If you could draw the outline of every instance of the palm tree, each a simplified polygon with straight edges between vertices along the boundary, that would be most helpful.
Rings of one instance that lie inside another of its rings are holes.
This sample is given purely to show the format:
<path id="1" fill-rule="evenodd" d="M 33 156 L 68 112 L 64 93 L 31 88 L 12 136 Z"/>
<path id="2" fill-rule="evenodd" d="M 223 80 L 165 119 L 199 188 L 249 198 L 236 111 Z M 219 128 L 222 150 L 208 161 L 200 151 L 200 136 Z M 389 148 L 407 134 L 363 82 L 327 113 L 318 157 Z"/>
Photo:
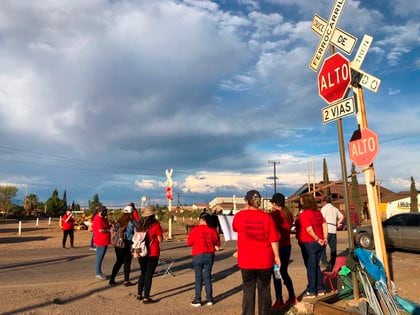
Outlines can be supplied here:
<path id="1" fill-rule="evenodd" d="M 28 216 L 32 214 L 37 208 L 39 202 L 38 197 L 36 194 L 30 193 L 32 194 L 27 195 L 24 200 L 24 205 L 25 215 Z"/>

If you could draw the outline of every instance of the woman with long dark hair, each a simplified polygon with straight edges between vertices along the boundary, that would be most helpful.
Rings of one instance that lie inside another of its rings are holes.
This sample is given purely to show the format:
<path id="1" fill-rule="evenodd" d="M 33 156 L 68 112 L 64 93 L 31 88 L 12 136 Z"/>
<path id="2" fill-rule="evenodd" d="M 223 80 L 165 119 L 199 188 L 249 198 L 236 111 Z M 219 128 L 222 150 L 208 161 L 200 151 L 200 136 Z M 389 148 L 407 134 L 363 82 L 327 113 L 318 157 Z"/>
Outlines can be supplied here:
<path id="1" fill-rule="evenodd" d="M 132 240 L 134 232 L 135 221 L 133 217 L 133 206 L 127 206 L 123 209 L 121 217 L 120 217 L 117 222 L 119 226 L 124 232 L 124 236 L 123 247 L 115 246 L 116 261 L 113 267 L 109 283 L 111 285 L 116 285 L 115 279 L 122 265 L 124 265 L 124 286 L 131 286 L 132 284 L 129 277 L 130 276 L 132 256 L 131 250 Z"/>
<path id="2" fill-rule="evenodd" d="M 307 278 L 308 282 L 307 291 L 304 298 L 314 299 L 317 295 L 320 296 L 325 295 L 325 289 L 322 280 L 322 274 L 319 265 L 323 249 L 327 244 L 327 224 L 319 209 L 315 198 L 311 195 L 304 195 L 301 199 L 302 207 L 303 211 L 299 215 L 300 232 L 299 233 L 300 242 L 303 243 L 307 256 L 307 261 L 306 265 L 307 269 Z"/>
<path id="3" fill-rule="evenodd" d="M 136 231 L 142 232 L 146 232 L 147 236 L 146 237 L 148 248 L 148 255 L 144 257 L 139 257 L 140 273 L 138 284 L 138 294 L 137 299 L 146 304 L 155 302 L 150 297 L 153 275 L 157 266 L 160 254 L 160 244 L 163 239 L 163 230 L 159 222 L 155 216 L 155 208 L 149 205 L 144 208 L 141 214 L 141 217 L 136 227 Z"/>
<path id="4" fill-rule="evenodd" d="M 100 280 L 106 280 L 107 276 L 102 272 L 102 263 L 104 259 L 108 246 L 110 243 L 110 226 L 109 222 L 107 218 L 107 208 L 101 205 L 97 208 L 97 213 L 94 218 L 93 223 L 94 243 L 96 247 L 96 257 L 95 264 L 96 278 Z"/>

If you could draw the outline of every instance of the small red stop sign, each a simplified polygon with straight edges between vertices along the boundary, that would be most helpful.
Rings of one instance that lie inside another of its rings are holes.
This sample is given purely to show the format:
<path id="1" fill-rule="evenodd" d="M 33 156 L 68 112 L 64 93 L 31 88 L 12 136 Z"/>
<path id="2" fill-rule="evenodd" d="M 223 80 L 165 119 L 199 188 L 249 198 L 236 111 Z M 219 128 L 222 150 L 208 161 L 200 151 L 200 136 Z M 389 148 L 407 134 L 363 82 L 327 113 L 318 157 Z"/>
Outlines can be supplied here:
<path id="1" fill-rule="evenodd" d="M 343 99 L 347 91 L 349 85 L 351 81 L 351 73 L 349 60 L 347 59 L 339 53 L 335 53 L 335 54 L 325 59 L 322 67 L 318 75 L 318 84 L 319 94 L 328 104 L 333 103 Z"/>
<path id="2" fill-rule="evenodd" d="M 173 199 L 172 192 L 172 187 L 169 187 L 169 185 L 166 189 L 166 196 L 167 200 L 171 200 Z"/>
<path id="3" fill-rule="evenodd" d="M 357 166 L 362 167 L 370 165 L 372 163 L 379 151 L 379 145 L 378 138 L 377 134 L 368 128 L 362 128 L 360 131 L 358 130 L 354 132 L 352 138 L 349 143 L 349 155 L 352 162 Z M 358 137 L 360 132 L 360 138 Z"/>

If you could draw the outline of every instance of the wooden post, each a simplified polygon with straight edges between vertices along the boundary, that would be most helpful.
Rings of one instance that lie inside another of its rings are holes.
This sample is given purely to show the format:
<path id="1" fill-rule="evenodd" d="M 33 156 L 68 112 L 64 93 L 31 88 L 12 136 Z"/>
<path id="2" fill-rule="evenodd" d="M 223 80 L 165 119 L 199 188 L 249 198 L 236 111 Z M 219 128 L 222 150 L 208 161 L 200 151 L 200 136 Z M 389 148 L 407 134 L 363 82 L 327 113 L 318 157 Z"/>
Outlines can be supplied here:
<path id="1" fill-rule="evenodd" d="M 380 213 L 377 187 L 376 183 L 373 163 L 363 170 L 365 177 L 365 182 L 368 200 L 369 210 L 371 221 L 376 255 L 381 262 L 383 263 L 388 282 L 388 286 L 390 289 L 390 276 L 388 260 L 385 244 L 383 230 Z M 357 120 L 360 128 L 368 128 L 365 106 L 362 88 L 359 86 L 352 89 L 357 98 L 358 107 Z"/>

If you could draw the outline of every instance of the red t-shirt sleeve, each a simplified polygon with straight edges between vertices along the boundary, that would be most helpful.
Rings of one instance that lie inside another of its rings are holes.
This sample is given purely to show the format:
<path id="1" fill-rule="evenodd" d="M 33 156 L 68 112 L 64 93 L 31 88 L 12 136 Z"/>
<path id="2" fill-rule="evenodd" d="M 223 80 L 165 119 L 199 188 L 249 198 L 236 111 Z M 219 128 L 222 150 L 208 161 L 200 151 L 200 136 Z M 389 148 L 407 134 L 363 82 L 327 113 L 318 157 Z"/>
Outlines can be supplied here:
<path id="1" fill-rule="evenodd" d="M 150 239 L 150 251 L 149 256 L 156 257 L 156 256 L 160 256 L 160 243 L 158 240 L 158 236 L 163 236 L 163 230 L 160 224 L 157 222 L 152 225 L 148 231 L 148 235 Z"/>

